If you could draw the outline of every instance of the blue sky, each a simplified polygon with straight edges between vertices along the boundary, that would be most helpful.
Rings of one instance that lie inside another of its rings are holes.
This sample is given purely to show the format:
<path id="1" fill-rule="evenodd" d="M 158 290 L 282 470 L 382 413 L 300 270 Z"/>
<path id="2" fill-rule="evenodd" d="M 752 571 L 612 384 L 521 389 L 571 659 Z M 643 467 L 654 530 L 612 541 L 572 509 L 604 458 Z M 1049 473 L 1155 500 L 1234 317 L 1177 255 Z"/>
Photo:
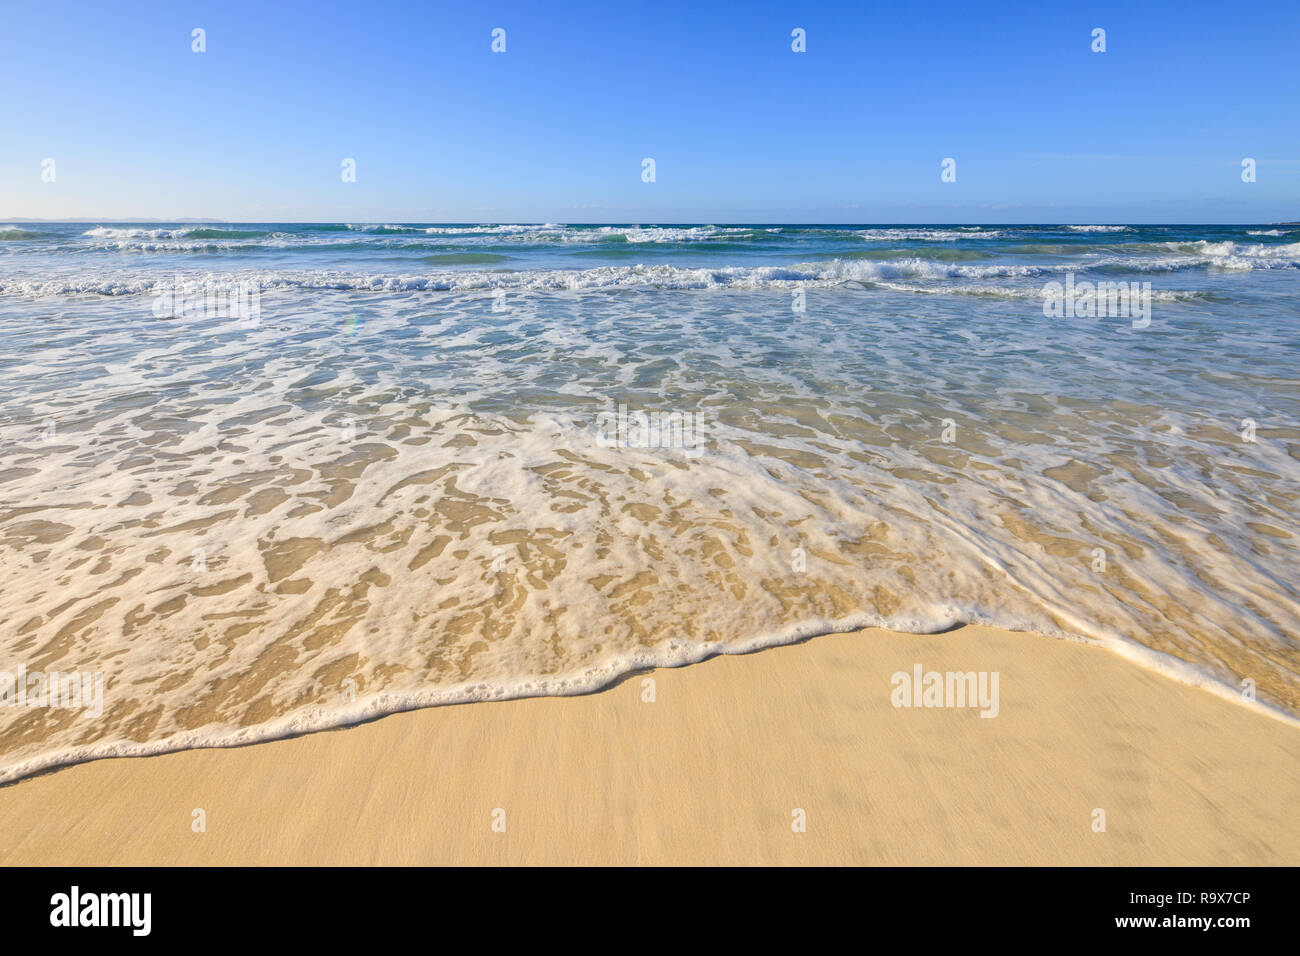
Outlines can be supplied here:
<path id="1" fill-rule="evenodd" d="M 6 3 L 0 46 L 0 221 L 6 218 L 212 217 L 233 220 L 665 222 L 1256 222 L 1300 219 L 1300 4 L 1174 3 L 963 3 L 565 3 L 312 2 L 308 3 L 54 3 Z M 941 183 L 941 160 L 956 159 L 957 182 Z M 1241 182 L 1242 158 L 1257 160 L 1257 182 Z M 791 30 L 806 30 L 807 53 L 791 52 Z M 1090 51 L 1093 28 L 1106 29 L 1107 52 Z M 506 53 L 491 52 L 491 30 L 506 29 Z M 342 159 L 356 159 L 356 183 L 340 180 Z M 194 27 L 206 30 L 206 53 L 190 51 Z M 656 183 L 641 181 L 645 157 L 656 160 Z M 40 181 L 45 158 L 55 159 L 55 182 Z"/>

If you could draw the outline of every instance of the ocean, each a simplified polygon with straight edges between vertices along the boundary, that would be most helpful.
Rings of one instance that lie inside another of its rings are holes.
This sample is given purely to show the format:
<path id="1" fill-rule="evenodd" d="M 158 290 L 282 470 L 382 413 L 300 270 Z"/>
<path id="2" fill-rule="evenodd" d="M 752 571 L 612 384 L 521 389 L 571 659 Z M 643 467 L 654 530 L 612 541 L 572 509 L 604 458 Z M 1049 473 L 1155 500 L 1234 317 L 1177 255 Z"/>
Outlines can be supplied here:
<path id="1" fill-rule="evenodd" d="M 264 740 L 434 704 L 590 692 L 638 668 L 684 663 L 869 625 L 933 634 L 971 622 L 1103 645 L 1141 665 L 1294 720 L 1300 701 L 1300 226 L 998 225 L 969 226 L 87 223 L 0 224 L 0 782 L 80 759 Z M 888 693 L 889 675 L 862 674 L 864 692 Z"/>

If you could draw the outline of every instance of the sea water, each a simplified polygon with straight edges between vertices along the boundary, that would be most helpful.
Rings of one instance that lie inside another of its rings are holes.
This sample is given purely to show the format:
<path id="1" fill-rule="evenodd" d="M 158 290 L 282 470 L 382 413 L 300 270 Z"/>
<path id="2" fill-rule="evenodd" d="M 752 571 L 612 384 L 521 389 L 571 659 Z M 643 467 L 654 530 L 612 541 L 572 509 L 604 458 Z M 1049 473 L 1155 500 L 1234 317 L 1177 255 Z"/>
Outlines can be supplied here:
<path id="1" fill-rule="evenodd" d="M 864 625 L 933 633 L 970 621 L 1103 644 L 1145 665 L 1287 716 L 1300 713 L 1300 226 L 969 226 L 258 224 L 97 223 L 0 224 L 0 781 L 86 757 L 258 740 L 436 703 L 593 691 L 635 667 L 682 663 Z M 1051 307 L 1055 289 L 1094 289 L 1100 282 L 1148 291 L 1146 312 Z M 99 713 L 73 694 L 71 676 L 101 675 Z"/>

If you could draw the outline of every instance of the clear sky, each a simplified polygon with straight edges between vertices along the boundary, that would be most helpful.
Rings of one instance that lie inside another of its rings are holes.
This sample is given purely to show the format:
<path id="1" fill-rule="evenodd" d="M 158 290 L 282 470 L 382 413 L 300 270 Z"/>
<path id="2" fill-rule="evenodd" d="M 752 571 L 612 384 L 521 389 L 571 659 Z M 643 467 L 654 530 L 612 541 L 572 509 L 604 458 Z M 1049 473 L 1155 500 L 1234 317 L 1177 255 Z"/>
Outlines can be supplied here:
<path id="1" fill-rule="evenodd" d="M 211 2 L 4 2 L 0 24 L 0 218 L 210 217 L 231 220 L 663 222 L 1255 222 L 1300 219 L 1300 2 L 1250 3 L 923 2 L 729 3 L 617 0 L 601 2 Z M 955 158 L 957 182 L 941 183 L 941 160 Z M 506 53 L 492 53 L 491 30 L 506 30 Z M 1106 53 L 1090 51 L 1095 27 L 1106 29 Z M 806 30 L 807 53 L 790 50 L 795 27 Z M 1257 182 L 1242 183 L 1241 162 L 1257 161 Z M 195 27 L 206 30 L 206 53 L 190 50 Z M 341 180 L 343 159 L 356 159 L 356 183 Z M 656 162 L 656 182 L 641 181 L 645 157 Z M 42 161 L 54 159 L 55 182 L 42 182 Z"/>

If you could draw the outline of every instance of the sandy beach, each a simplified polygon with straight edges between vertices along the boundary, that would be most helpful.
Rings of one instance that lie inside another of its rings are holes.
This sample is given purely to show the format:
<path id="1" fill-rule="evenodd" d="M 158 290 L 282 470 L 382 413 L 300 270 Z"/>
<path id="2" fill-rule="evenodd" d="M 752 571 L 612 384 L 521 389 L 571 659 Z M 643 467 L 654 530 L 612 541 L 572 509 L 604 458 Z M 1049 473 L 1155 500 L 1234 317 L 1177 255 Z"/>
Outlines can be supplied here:
<path id="1" fill-rule="evenodd" d="M 459 705 L 398 714 L 351 728 L 250 746 L 90 762 L 0 787 L 0 862 L 7 865 L 284 864 L 1229 864 L 1300 865 L 1300 832 L 1292 809 L 1300 803 L 1300 729 L 1134 665 L 1102 649 L 1034 635 L 970 626 L 939 635 L 917 636 L 870 630 L 634 675 L 595 695 Z M 891 704 L 891 674 L 924 670 L 999 673 L 997 716 L 986 720 L 972 707 L 896 708 Z M 1105 813 L 1105 832 L 1095 830 L 1098 808 Z"/>

